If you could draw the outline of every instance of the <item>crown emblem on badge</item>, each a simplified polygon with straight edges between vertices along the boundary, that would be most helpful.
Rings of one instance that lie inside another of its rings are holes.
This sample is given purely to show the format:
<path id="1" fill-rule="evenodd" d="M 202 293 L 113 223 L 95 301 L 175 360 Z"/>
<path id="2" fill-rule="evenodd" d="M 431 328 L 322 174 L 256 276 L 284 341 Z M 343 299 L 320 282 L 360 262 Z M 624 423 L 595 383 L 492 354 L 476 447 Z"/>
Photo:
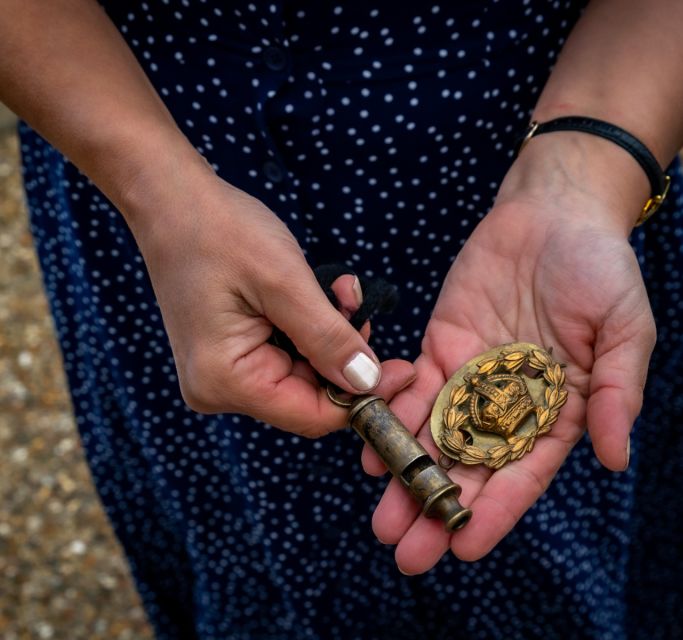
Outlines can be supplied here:
<path id="1" fill-rule="evenodd" d="M 522 377 L 514 374 L 483 375 L 473 374 L 465 374 L 464 379 L 472 393 L 469 403 L 469 411 L 470 417 L 478 429 L 499 434 L 507 439 L 527 417 L 531 413 L 537 409 Z"/>

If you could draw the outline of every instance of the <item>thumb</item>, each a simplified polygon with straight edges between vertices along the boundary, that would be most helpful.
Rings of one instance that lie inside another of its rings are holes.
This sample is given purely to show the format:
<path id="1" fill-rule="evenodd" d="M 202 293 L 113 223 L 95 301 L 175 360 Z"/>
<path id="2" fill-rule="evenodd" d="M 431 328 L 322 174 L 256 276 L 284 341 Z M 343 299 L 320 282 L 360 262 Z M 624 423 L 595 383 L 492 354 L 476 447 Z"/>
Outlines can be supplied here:
<path id="1" fill-rule="evenodd" d="M 368 393 L 380 383 L 381 369 L 378 359 L 360 334 L 328 300 L 309 266 L 302 260 L 302 267 L 288 272 L 261 302 L 267 318 L 290 338 L 298 350 L 321 375 L 346 391 L 353 393 Z"/>
<path id="2" fill-rule="evenodd" d="M 653 318 L 649 317 L 636 321 L 639 327 L 631 336 L 617 343 L 600 353 L 594 362 L 590 386 L 590 394 L 587 405 L 587 423 L 596 456 L 605 467 L 614 471 L 624 470 L 629 466 L 630 442 L 629 433 L 642 407 L 643 391 L 647 373 L 649 359 L 655 344 L 656 336 Z"/>

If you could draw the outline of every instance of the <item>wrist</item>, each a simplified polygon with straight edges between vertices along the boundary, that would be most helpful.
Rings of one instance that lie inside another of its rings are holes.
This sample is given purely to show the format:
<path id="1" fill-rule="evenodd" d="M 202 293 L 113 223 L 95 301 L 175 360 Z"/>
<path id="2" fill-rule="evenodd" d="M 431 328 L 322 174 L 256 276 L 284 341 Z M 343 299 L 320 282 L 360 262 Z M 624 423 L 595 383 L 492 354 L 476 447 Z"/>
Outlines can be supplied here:
<path id="1" fill-rule="evenodd" d="M 135 139 L 132 135 L 129 144 L 124 141 L 118 145 L 118 151 L 110 152 L 110 165 L 118 167 L 116 174 L 110 180 L 110 189 L 104 190 L 123 216 L 139 244 L 144 238 L 157 235 L 162 228 L 168 230 L 177 226 L 197 204 L 196 194 L 204 192 L 216 179 L 213 169 L 180 132 L 159 130 L 152 134 L 148 133 Z"/>
<path id="2" fill-rule="evenodd" d="M 638 219 L 650 192 L 649 182 L 643 170 L 629 153 L 611 141 L 588 133 L 573 131 L 558 131 L 541 135 L 530 139 L 509 170 L 498 194 L 497 204 L 512 201 L 532 202 L 538 206 L 553 204 L 554 218 L 566 215 L 569 222 L 607 226 L 627 237 Z"/>

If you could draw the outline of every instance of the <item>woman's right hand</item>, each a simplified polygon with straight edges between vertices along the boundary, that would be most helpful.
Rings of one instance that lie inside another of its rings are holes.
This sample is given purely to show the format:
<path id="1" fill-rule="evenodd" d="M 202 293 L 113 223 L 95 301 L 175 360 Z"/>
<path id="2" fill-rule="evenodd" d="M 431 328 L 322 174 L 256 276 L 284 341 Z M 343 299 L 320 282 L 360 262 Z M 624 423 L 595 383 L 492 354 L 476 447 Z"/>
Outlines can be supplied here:
<path id="1" fill-rule="evenodd" d="M 296 241 L 276 216 L 260 203 L 218 179 L 180 131 L 124 39 L 95 0 L 7 0 L 0 15 L 0 98 L 86 174 L 124 215 L 144 256 L 159 303 L 177 366 L 183 397 L 192 408 L 204 412 L 242 412 L 300 434 L 316 436 L 343 425 L 345 412 L 332 404 L 317 382 L 311 365 L 295 362 L 268 342 L 274 325 L 283 330 L 321 375 L 350 392 L 369 391 L 379 384 L 381 369 L 364 339 L 329 302 L 316 281 Z M 394 363 L 387 366 L 378 392 L 388 396 L 412 374 L 412 364 Z M 349 313 L 354 300 L 349 277 L 334 289 Z"/>
<path id="2" fill-rule="evenodd" d="M 360 304 L 361 292 L 354 276 L 342 276 L 333 286 L 343 308 L 341 312 L 331 305 L 316 280 L 298 244 L 285 225 L 261 202 L 224 182 L 206 168 L 187 181 L 181 195 L 165 198 L 163 216 L 156 216 L 148 205 L 145 212 L 137 211 L 131 225 L 147 265 L 171 343 L 183 396 L 189 406 L 202 413 L 240 412 L 304 436 L 317 437 L 345 424 L 346 411 L 333 405 L 316 379 L 314 370 L 343 389 L 353 393 L 375 391 L 388 399 L 413 378 L 413 366 L 405 361 L 389 361 L 382 368 L 363 336 L 346 319 Z M 285 332 L 308 362 L 293 361 L 286 353 L 268 342 L 275 325 Z"/>

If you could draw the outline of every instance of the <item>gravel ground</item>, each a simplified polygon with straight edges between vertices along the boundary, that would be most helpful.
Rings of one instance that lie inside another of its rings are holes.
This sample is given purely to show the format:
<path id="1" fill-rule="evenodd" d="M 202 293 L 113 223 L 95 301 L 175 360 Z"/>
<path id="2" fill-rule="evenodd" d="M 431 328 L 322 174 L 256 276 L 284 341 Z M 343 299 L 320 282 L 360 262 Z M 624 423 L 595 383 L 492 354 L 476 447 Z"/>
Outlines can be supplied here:
<path id="1" fill-rule="evenodd" d="M 22 200 L 16 137 L 5 111 L 0 127 L 0 461 L 0 637 L 4 640 L 46 639 L 91 640 L 145 640 L 153 637 L 136 594 L 125 561 L 96 496 L 84 459 L 72 416 L 58 349 L 42 286 Z"/>

